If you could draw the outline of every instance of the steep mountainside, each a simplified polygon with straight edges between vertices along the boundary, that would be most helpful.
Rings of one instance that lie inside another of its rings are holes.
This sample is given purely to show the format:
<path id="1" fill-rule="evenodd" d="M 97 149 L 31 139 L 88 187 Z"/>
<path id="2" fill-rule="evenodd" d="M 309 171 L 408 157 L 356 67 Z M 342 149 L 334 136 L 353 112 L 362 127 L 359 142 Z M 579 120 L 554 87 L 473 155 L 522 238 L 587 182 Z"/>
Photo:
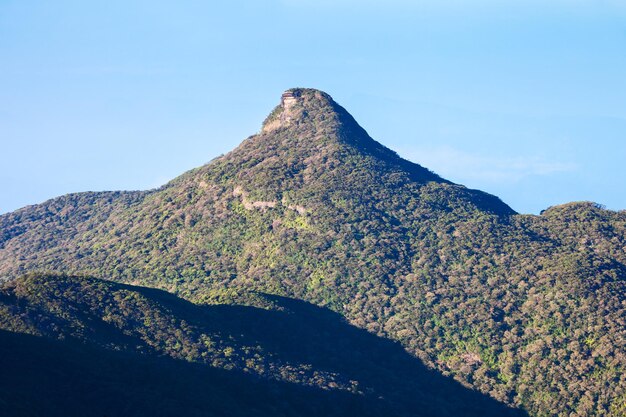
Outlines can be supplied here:
<path id="1" fill-rule="evenodd" d="M 284 94 L 280 104 L 267 118 L 260 133 L 247 139 L 236 150 L 180 177 L 156 191 L 132 193 L 91 193 L 70 195 L 0 216 L 0 275 L 10 280 L 28 271 L 43 270 L 110 278 L 119 282 L 159 287 L 195 303 L 231 302 L 232 294 L 254 291 L 302 299 L 335 311 L 354 325 L 398 342 L 428 365 L 503 402 L 524 408 L 534 415 L 580 416 L 604 414 L 620 415 L 626 408 L 624 283 L 626 276 L 626 212 L 610 212 L 592 203 L 574 203 L 548 209 L 540 216 L 519 215 L 494 196 L 451 183 L 422 167 L 404 160 L 370 138 L 348 113 L 323 92 L 295 88 Z"/>

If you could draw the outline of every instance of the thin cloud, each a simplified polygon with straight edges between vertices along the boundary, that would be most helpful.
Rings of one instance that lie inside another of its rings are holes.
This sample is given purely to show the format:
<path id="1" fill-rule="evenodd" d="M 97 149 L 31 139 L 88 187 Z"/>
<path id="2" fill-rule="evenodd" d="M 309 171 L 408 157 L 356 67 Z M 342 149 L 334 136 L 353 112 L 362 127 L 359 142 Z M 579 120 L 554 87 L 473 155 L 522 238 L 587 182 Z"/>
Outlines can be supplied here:
<path id="1" fill-rule="evenodd" d="M 573 163 L 546 159 L 540 156 L 484 156 L 447 146 L 442 147 L 414 149 L 405 154 L 409 159 L 426 167 L 445 177 L 456 179 L 494 183 L 507 183 L 519 181 L 528 177 L 547 176 L 559 173 L 576 171 L 579 167 Z"/>
<path id="2" fill-rule="evenodd" d="M 527 0 L 523 2 L 504 2 L 496 0 L 388 0 L 384 3 L 377 0 L 278 0 L 280 4 L 289 7 L 323 8 L 323 9 L 364 8 L 374 9 L 386 11 L 390 8 L 401 8 L 423 12 L 438 13 L 448 13 L 454 11 L 466 13 L 471 12 L 480 14 L 488 10 L 526 10 L 535 13 L 539 10 L 553 10 L 570 11 L 584 13 L 590 10 L 602 9 L 622 13 L 626 11 L 626 0 L 553 0 L 547 3 L 542 0 Z"/>
<path id="3" fill-rule="evenodd" d="M 291 6 L 309 6 L 313 5 L 322 6 L 329 6 L 362 5 L 388 7 L 390 5 L 402 5 L 416 7 L 422 7 L 441 8 L 465 6 L 469 8 L 479 6 L 506 6 L 510 7 L 516 5 L 512 3 L 507 5 L 498 0 L 423 0 L 419 1 L 411 0 L 389 0 L 382 4 L 379 0 L 279 0 L 280 3 Z M 626 2 L 622 0 L 553 0 L 550 4 L 554 6 L 568 6 L 573 7 L 606 5 L 616 7 L 622 7 L 626 6 Z M 545 5 L 546 3 L 541 0 L 528 0 L 517 5 Z"/>

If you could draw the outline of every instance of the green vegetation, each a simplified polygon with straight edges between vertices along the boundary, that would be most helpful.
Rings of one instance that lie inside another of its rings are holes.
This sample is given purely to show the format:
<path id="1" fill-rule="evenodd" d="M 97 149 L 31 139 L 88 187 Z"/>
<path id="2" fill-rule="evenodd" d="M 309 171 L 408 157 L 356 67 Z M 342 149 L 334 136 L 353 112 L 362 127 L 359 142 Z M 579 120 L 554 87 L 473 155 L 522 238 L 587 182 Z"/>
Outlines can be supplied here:
<path id="1" fill-rule="evenodd" d="M 504 403 L 527 410 L 533 416 L 622 415 L 626 396 L 625 351 L 626 212 L 612 212 L 592 203 L 573 203 L 548 209 L 541 216 L 518 215 L 496 197 L 447 182 L 421 166 L 408 162 L 370 138 L 347 112 L 321 91 L 294 89 L 298 102 L 287 110 L 277 107 L 263 132 L 247 139 L 234 151 L 183 175 L 156 191 L 125 193 L 85 193 L 66 196 L 0 216 L 0 276 L 11 280 L 34 270 L 101 277 L 123 283 L 160 288 L 196 304 L 241 304 L 273 310 L 273 301 L 256 293 L 272 294 L 304 300 L 334 311 L 359 328 L 396 341 L 425 364 Z M 217 335 L 189 344 L 170 345 L 167 334 L 161 338 L 152 333 L 140 347 L 194 362 L 205 352 L 203 362 L 226 368 L 245 369 L 279 380 L 269 364 L 258 359 L 256 345 L 240 350 Z M 69 331 L 71 337 L 81 338 L 82 327 L 63 322 L 47 333 L 21 323 L 12 330 L 53 336 Z M 147 332 L 162 316 L 147 316 L 132 325 L 137 332 Z M 298 370 L 298 384 L 314 385 L 316 375 Z M 110 321 L 126 327 L 125 316 L 112 312 Z M 182 322 L 168 329 L 169 333 L 184 332 Z M 149 305 L 137 304 L 138 311 L 149 311 Z M 199 349 L 204 341 L 215 348 Z"/>
<path id="2" fill-rule="evenodd" d="M 0 331 L 0 365 L 7 377 L 0 379 L 0 415 L 16 417 L 44 416 L 57 417 L 112 416 L 230 416 L 234 417 L 345 416 L 354 414 L 366 416 L 394 416 L 398 415 L 381 401 L 335 391 L 323 390 L 256 378 L 240 372 L 226 371 L 163 357 L 155 357 L 111 350 L 66 340 L 58 341 L 16 333 Z"/>
<path id="3" fill-rule="evenodd" d="M 119 394 L 140 411 L 131 414 L 149 415 L 158 403 L 168 408 L 160 415 L 223 415 L 246 415 L 257 407 L 260 415 L 301 415 L 444 416 L 519 416 L 523 415 L 426 368 L 397 344 L 347 324 L 338 314 L 298 300 L 263 294 L 238 294 L 228 304 L 196 305 L 163 291 L 89 278 L 30 274 L 6 284 L 0 293 L 0 329 L 13 333 L 0 332 L 0 342 L 24 343 L 27 349 L 8 350 L 8 355 L 0 355 L 24 382 L 0 384 L 0 409 L 6 403 L 8 416 L 17 414 L 14 398 L 32 398 L 42 390 L 51 393 L 43 400 L 18 401 L 18 405 L 32 404 L 35 409 L 57 408 L 62 416 L 64 409 L 79 410 L 93 405 L 79 401 L 67 402 L 78 389 L 99 405 L 86 415 L 100 409 L 120 415 L 128 415 L 128 404 L 101 397 L 102 393 Z M 40 339 L 9 336 L 18 333 L 52 338 L 64 342 L 56 345 Z M 187 377 L 209 391 L 208 399 L 197 386 L 191 390 L 196 399 L 187 390 L 190 384 Z M 58 388 L 53 382 L 58 373 L 72 376 Z M 54 360 L 32 369 L 33 355 L 37 362 Z M 53 348 L 38 352 L 37 345 Z M 151 380 L 155 373 L 166 380 Z M 271 402 L 260 394 L 269 391 Z M 306 397 L 311 402 L 298 409 Z M 33 393 L 33 384 L 41 388 Z M 170 383 L 177 389 L 173 395 Z M 97 361 L 89 352 L 98 354 Z M 243 405 L 237 398 L 243 395 Z"/>

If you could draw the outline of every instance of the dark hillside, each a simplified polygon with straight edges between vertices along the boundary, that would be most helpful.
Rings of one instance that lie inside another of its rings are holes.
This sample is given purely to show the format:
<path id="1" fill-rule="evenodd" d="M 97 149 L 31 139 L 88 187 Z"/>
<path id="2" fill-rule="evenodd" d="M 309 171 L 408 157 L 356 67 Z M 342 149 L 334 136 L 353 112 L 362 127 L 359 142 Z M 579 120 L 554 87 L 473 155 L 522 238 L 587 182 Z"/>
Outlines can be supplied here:
<path id="1" fill-rule="evenodd" d="M 61 341 L 12 332 L 0 331 L 0 365 L 7 376 L 0 379 L 0 414 L 15 417 L 48 416 L 52 417 L 117 416 L 254 416 L 258 417 L 267 416 L 350 416 L 353 412 L 363 416 L 397 415 L 380 401 L 372 400 L 346 393 L 299 386 L 292 384 L 258 379 L 238 371 L 227 371 L 164 357 L 155 357 L 108 350 L 70 340 Z"/>
<path id="2" fill-rule="evenodd" d="M 128 286 L 100 280 L 74 277 L 30 275 L 7 284 L 0 294 L 0 323 L 2 329 L 20 333 L 1 332 L 3 369 L 13 369 L 13 380 L 0 390 L 8 411 L 46 409 L 79 410 L 99 404 L 94 410 L 102 410 L 102 415 L 129 413 L 135 414 L 187 415 L 186 409 L 201 416 L 210 406 L 214 416 L 226 411 L 238 416 L 257 409 L 260 416 L 277 412 L 287 415 L 355 415 L 454 416 L 523 415 L 426 368 L 397 344 L 349 325 L 337 314 L 301 301 L 281 297 L 253 294 L 239 298 L 265 308 L 239 304 L 196 305 L 159 290 Z M 42 338 L 26 337 L 23 332 L 60 340 L 55 343 Z M 77 403 L 73 391 L 87 397 Z M 43 391 L 48 393 L 38 400 L 34 395 Z M 10 404 L 21 404 L 12 410 Z"/>

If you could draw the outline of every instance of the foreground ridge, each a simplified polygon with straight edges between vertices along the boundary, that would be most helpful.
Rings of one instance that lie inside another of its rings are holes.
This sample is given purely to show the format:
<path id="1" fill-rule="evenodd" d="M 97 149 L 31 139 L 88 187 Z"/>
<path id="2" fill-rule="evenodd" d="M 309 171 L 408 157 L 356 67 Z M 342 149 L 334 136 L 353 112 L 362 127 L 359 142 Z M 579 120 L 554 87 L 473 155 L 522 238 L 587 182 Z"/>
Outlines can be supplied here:
<path id="1" fill-rule="evenodd" d="M 170 374 L 176 370 L 212 392 L 217 391 L 231 401 L 227 402 L 213 395 L 208 401 L 195 387 L 190 389 L 198 399 L 178 391 L 172 396 L 169 384 L 150 381 L 152 392 L 129 384 L 114 371 L 104 370 L 103 374 L 135 392 L 132 399 L 118 386 L 114 387 L 145 416 L 155 400 L 170 409 L 170 401 L 178 405 L 174 414 L 187 414 L 186 410 L 202 415 L 215 412 L 215 404 L 224 412 L 245 414 L 258 407 L 264 415 L 274 415 L 268 401 L 287 415 L 351 415 L 355 412 L 366 415 L 410 416 L 484 416 L 523 415 L 428 369 L 396 344 L 349 325 L 337 314 L 298 300 L 263 294 L 248 294 L 228 304 L 210 305 L 195 305 L 162 291 L 82 277 L 30 275 L 14 281 L 0 295 L 0 322 L 6 330 L 64 339 L 62 343 L 53 344 L 37 338 L 17 338 L 0 331 L 0 338 L 11 343 L 23 343 L 36 358 L 46 354 L 36 351 L 38 344 L 55 348 L 61 360 L 67 361 L 67 353 L 79 353 L 71 368 L 98 368 L 88 353 L 95 351 L 112 363 L 125 362 L 141 373 L 130 378 L 134 382 L 154 373 L 176 381 Z M 73 389 L 80 389 L 81 381 L 61 387 L 48 386 L 45 381 L 51 377 L 48 365 L 43 365 L 34 376 L 41 389 L 53 392 L 45 401 L 62 405 Z M 93 398 L 116 414 L 124 411 L 106 400 Z M 0 394 L 0 399 L 17 391 L 15 385 L 7 385 Z M 100 390 L 109 390 L 108 382 L 90 381 Z M 238 398 L 242 390 L 254 399 L 242 402 Z M 76 372 L 53 364 L 55 371 L 63 373 Z M 80 409 L 85 405 L 68 403 L 63 405 L 70 409 Z M 7 309 L 13 310 L 12 317 L 1 314 Z M 255 389 L 266 394 L 268 399 L 254 393 Z M 62 330 L 61 334 L 51 328 L 51 324 Z M 17 368 L 13 356 L 10 366 Z M 40 401 L 32 403 L 36 410 Z M 27 392 L 29 398 L 37 393 Z M 157 393 L 165 398 L 154 398 Z"/>

